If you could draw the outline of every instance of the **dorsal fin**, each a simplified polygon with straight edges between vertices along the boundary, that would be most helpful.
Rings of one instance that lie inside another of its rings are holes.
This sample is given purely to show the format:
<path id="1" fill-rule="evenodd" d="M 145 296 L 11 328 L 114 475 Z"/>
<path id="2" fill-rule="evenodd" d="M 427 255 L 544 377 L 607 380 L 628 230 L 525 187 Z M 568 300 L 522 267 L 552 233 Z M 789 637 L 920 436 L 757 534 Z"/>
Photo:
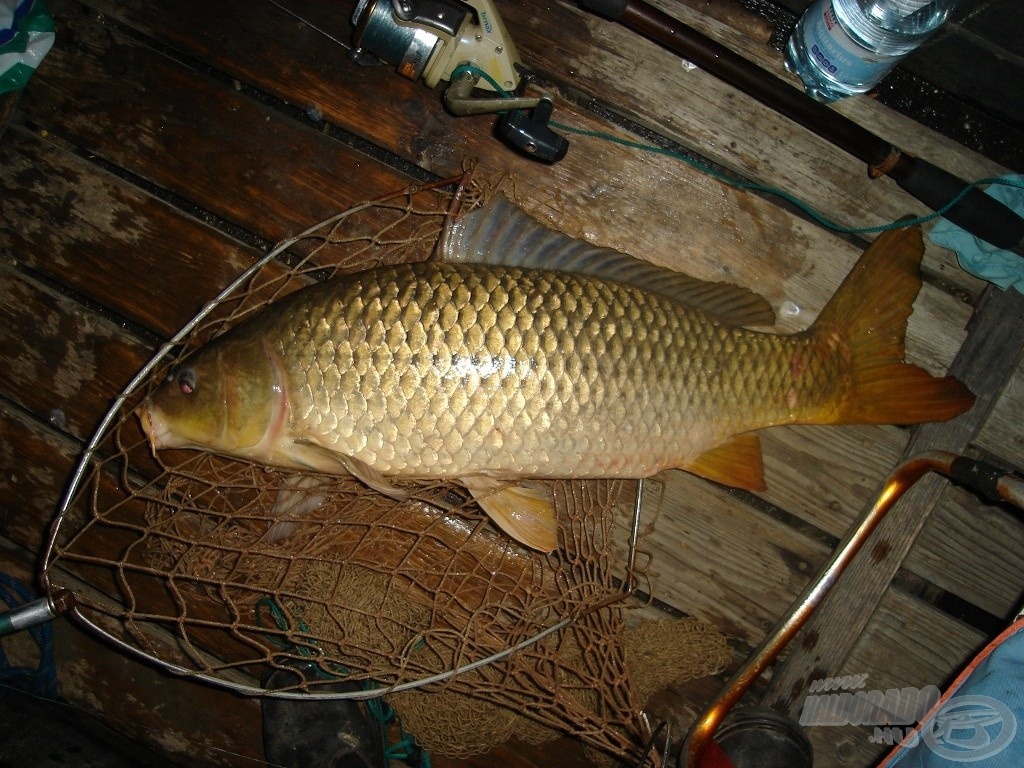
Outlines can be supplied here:
<path id="1" fill-rule="evenodd" d="M 438 246 L 438 258 L 445 262 L 485 264 L 536 269 L 549 269 L 593 276 L 625 283 L 665 296 L 688 307 L 699 310 L 730 326 L 775 324 L 775 316 L 770 304 L 753 291 L 729 284 L 704 281 L 609 248 L 600 247 L 551 229 L 527 214 L 501 193 L 497 193 L 483 206 L 448 222 Z"/>

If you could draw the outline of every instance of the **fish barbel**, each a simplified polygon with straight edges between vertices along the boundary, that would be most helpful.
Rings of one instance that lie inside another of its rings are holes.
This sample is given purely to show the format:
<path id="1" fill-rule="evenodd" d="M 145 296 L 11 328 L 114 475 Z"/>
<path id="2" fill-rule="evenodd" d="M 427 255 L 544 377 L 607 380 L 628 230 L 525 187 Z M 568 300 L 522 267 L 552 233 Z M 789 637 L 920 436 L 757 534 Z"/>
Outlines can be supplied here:
<path id="1" fill-rule="evenodd" d="M 903 360 L 905 326 L 920 286 L 918 266 L 923 249 L 919 230 L 899 230 L 878 237 L 809 329 L 789 336 L 751 330 L 645 288 L 592 275 L 512 266 L 433 262 L 375 268 L 296 291 L 213 341 L 182 363 L 139 410 L 153 448 L 199 448 L 278 466 L 354 475 L 383 492 L 400 493 L 388 478 L 451 478 L 461 480 L 500 527 L 529 546 L 548 551 L 557 545 L 553 507 L 540 491 L 511 481 L 535 478 L 642 478 L 675 467 L 730 485 L 756 490 L 765 488 L 757 430 L 778 424 L 905 424 L 945 420 L 971 407 L 973 395 L 953 377 L 937 378 Z"/>

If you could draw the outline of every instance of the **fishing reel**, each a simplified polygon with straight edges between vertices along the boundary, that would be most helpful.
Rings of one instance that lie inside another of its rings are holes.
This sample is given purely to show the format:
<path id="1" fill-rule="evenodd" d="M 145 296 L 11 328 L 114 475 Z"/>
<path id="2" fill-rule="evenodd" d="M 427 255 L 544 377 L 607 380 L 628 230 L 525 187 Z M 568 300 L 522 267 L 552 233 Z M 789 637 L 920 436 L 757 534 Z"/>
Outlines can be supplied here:
<path id="1" fill-rule="evenodd" d="M 450 82 L 444 93 L 444 103 L 451 113 L 458 116 L 501 113 L 497 126 L 497 133 L 510 144 L 531 157 L 547 162 L 556 162 L 565 156 L 569 143 L 547 125 L 553 108 L 550 97 L 505 96 L 519 89 L 523 79 L 521 59 L 492 0 L 359 0 L 352 18 L 354 29 L 352 59 L 363 65 L 385 62 L 394 66 L 401 75 L 415 81 L 421 79 L 432 89 L 444 80 Z M 494 95 L 477 95 L 478 90 Z"/>

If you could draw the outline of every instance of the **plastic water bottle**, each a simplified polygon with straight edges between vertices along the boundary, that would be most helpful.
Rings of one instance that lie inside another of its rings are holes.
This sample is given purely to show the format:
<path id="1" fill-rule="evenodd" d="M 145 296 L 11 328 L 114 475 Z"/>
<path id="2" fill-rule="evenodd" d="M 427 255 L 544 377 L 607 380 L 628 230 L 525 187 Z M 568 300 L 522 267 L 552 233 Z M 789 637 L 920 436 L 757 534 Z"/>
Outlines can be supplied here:
<path id="1" fill-rule="evenodd" d="M 930 37 L 947 19 L 959 0 L 815 0 L 800 19 L 787 45 L 786 67 L 801 78 L 809 95 L 822 102 L 829 102 L 869 90 L 885 77 L 903 57 Z"/>

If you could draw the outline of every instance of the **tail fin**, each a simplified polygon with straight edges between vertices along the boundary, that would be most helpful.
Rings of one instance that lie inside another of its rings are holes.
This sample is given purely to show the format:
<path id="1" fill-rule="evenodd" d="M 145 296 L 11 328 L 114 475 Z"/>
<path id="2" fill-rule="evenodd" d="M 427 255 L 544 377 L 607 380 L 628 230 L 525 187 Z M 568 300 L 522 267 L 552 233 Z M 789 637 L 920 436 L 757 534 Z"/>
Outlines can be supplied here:
<path id="1" fill-rule="evenodd" d="M 921 285 L 919 266 L 924 251 L 920 228 L 887 231 L 870 245 L 818 318 L 811 331 L 826 344 L 841 338 L 849 350 L 853 380 L 851 389 L 830 421 L 839 424 L 911 424 L 946 420 L 967 410 L 974 404 L 974 395 L 954 377 L 935 378 L 919 367 L 903 362 L 906 325 Z"/>

